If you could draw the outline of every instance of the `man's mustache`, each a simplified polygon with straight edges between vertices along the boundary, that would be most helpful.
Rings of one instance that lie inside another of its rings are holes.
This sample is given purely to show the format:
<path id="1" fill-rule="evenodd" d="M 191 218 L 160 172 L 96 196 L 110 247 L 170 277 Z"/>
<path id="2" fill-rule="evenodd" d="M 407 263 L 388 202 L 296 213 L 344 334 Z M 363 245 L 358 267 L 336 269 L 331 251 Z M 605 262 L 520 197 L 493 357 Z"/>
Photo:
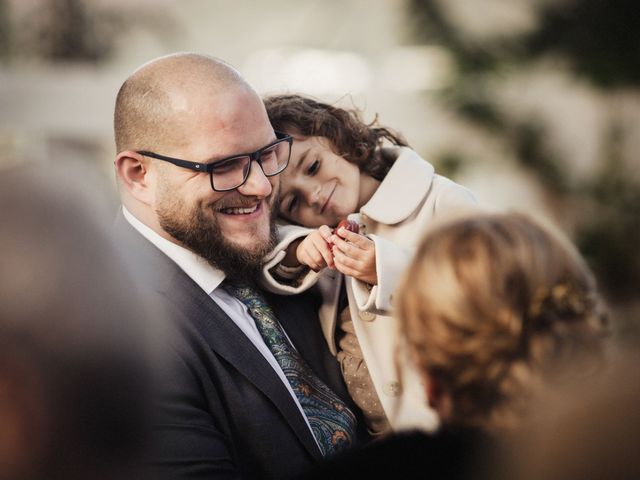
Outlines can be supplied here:
<path id="1" fill-rule="evenodd" d="M 215 210 L 221 210 L 227 208 L 251 208 L 263 200 L 274 212 L 278 212 L 280 203 L 279 192 L 279 184 L 275 184 L 272 188 L 271 194 L 265 197 L 247 196 L 240 193 L 236 190 L 222 198 L 211 204 L 211 207 Z"/>

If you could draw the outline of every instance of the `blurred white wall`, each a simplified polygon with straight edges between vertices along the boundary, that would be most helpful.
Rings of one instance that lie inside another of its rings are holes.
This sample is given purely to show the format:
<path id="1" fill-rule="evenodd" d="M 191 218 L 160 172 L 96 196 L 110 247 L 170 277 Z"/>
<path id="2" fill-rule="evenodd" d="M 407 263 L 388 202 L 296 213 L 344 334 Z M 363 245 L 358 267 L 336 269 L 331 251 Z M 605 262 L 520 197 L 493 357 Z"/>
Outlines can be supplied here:
<path id="1" fill-rule="evenodd" d="M 112 182 L 111 166 L 114 153 L 111 128 L 113 104 L 118 87 L 131 71 L 152 58 L 177 51 L 198 51 L 221 57 L 237 67 L 260 93 L 304 92 L 334 103 L 361 108 L 367 121 L 379 114 L 380 122 L 403 132 L 412 146 L 428 159 L 455 144 L 471 160 L 456 179 L 473 189 L 483 204 L 493 208 L 517 208 L 542 212 L 563 224 L 568 221 L 528 173 L 518 170 L 503 145 L 471 128 L 442 108 L 433 94 L 446 85 L 452 69 L 448 52 L 435 45 L 416 45 L 409 31 L 405 0 L 179 0 L 93 0 L 87 4 L 94 9 L 116 9 L 124 16 L 116 36 L 114 54 L 103 64 L 54 64 L 19 56 L 0 67 L 0 166 L 31 157 L 45 159 L 60 155 L 94 163 L 107 182 Z M 601 147 L 596 133 L 612 107 L 586 85 L 576 89 L 553 67 L 506 78 L 497 88 L 504 101 L 523 113 L 538 109 L 540 116 L 550 112 L 563 119 L 553 131 L 553 141 L 575 162 L 571 167 L 577 175 L 591 170 Z M 472 35 L 480 37 L 491 27 L 500 24 L 502 30 L 530 28 L 533 23 L 529 0 L 490 0 L 481 11 L 471 0 L 454 0 L 450 4 L 453 13 Z M 10 0 L 12 15 L 24 22 L 36 21 L 41 0 Z M 628 109 L 627 115 L 640 125 L 637 111 L 627 105 L 640 105 L 638 97 L 617 101 Z"/>

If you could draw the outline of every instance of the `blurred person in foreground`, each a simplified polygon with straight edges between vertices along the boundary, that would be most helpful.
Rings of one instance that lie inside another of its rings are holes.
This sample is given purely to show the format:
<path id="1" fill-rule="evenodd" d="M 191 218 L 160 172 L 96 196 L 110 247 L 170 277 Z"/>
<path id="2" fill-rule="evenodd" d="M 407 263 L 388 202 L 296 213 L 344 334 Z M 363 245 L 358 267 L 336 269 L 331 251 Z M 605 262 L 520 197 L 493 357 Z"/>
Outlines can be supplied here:
<path id="1" fill-rule="evenodd" d="M 141 478 L 138 466 L 142 459 L 150 425 L 148 416 L 152 378 L 152 341 L 143 319 L 148 315 L 104 222 L 109 218 L 98 203 L 72 181 L 75 175 L 82 175 L 82 169 L 65 170 L 63 162 L 57 161 L 47 165 L 36 164 L 0 172 L 0 312 L 0 480 L 60 479 L 65 480 Z"/>
<path id="2" fill-rule="evenodd" d="M 577 252 L 566 239 L 520 214 L 478 214 L 443 223 L 431 230 L 421 242 L 413 263 L 406 273 L 397 293 L 397 314 L 406 347 L 423 374 L 428 401 L 440 416 L 442 427 L 434 436 L 418 432 L 400 434 L 375 443 L 314 472 L 310 478 L 346 478 L 354 474 L 391 474 L 406 478 L 420 478 L 427 470 L 433 478 L 480 478 L 498 461 L 498 442 L 508 441 L 531 412 L 532 400 L 539 388 L 592 378 L 602 364 L 608 330 L 594 278 Z"/>
<path id="3" fill-rule="evenodd" d="M 265 255 L 273 246 L 280 174 L 288 165 L 293 138 L 273 130 L 261 99 L 234 68 L 217 58 L 184 52 L 156 59 L 137 69 L 123 84 L 116 99 L 114 126 L 117 152 L 115 163 L 119 191 L 123 207 L 117 221 L 117 231 L 127 249 L 141 286 L 152 293 L 155 304 L 168 313 L 176 331 L 167 350 L 172 364 L 163 379 L 160 401 L 163 414 L 156 426 L 158 476 L 173 478 L 281 478 L 295 473 L 356 443 L 359 437 L 357 414 L 341 379 L 339 366 L 324 342 L 317 316 L 317 300 L 313 294 L 282 298 L 260 292 L 252 283 Z"/>
<path id="4" fill-rule="evenodd" d="M 640 358 L 637 352 L 621 352 L 607 366 L 606 370 L 595 380 L 577 385 L 573 384 L 541 394 L 535 409 L 516 439 L 509 446 L 509 463 L 499 466 L 495 474 L 496 478 L 519 480 L 586 480 L 609 479 L 640 479 L 640 457 L 637 452 L 640 441 Z"/>

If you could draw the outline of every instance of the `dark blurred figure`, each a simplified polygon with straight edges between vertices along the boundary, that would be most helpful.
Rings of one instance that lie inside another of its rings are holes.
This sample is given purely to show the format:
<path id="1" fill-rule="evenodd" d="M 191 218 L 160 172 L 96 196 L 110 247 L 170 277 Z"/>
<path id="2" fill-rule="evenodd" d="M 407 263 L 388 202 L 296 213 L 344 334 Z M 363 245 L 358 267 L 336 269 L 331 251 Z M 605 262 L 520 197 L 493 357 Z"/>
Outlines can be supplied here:
<path id="1" fill-rule="evenodd" d="M 585 480 L 608 479 L 640 479 L 640 458 L 638 454 L 640 442 L 640 359 L 637 354 L 629 356 L 625 355 L 613 362 L 603 376 L 595 381 L 550 392 L 542 396 L 535 416 L 531 418 L 530 424 L 513 444 L 515 448 L 510 470 L 501 465 L 495 477 L 518 480 Z"/>
<path id="2" fill-rule="evenodd" d="M 608 334 L 607 322 L 593 276 L 575 249 L 565 238 L 525 216 L 517 214 L 479 214 L 441 223 L 430 231 L 420 244 L 413 263 L 406 273 L 396 295 L 396 313 L 405 342 L 398 354 L 409 354 L 422 373 L 429 403 L 441 417 L 442 429 L 435 435 L 414 432 L 390 437 L 325 466 L 312 474 L 312 478 L 351 478 L 355 475 L 393 475 L 399 478 L 491 478 L 491 465 L 501 464 L 502 442 L 508 443 L 535 409 L 532 399 L 542 389 L 593 378 L 603 366 Z"/>
<path id="3" fill-rule="evenodd" d="M 40 164 L 0 173 L 0 389 L 0 479 L 14 480 L 49 479 L 116 479 L 141 478 L 135 467 L 144 451 L 148 398 L 151 385 L 150 357 L 152 343 L 142 322 L 146 314 L 105 228 L 99 224 L 109 217 L 87 193 L 92 187 L 75 188 L 73 178 L 87 178 L 75 167 L 73 172 L 60 173 L 62 166 L 57 162 L 45 174 Z"/>

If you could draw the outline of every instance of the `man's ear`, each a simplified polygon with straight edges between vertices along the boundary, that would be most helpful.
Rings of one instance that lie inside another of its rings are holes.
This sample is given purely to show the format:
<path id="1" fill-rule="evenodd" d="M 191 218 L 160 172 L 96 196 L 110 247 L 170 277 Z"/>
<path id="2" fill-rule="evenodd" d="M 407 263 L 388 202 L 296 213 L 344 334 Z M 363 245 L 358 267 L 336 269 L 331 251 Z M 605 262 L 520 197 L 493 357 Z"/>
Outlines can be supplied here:
<path id="1" fill-rule="evenodd" d="M 130 150 L 125 150 L 118 154 L 114 163 L 116 172 L 121 188 L 124 188 L 132 196 L 140 202 L 149 205 L 153 204 L 153 198 L 154 192 L 152 178 L 150 174 L 150 168 L 151 162 L 147 157 Z"/>

